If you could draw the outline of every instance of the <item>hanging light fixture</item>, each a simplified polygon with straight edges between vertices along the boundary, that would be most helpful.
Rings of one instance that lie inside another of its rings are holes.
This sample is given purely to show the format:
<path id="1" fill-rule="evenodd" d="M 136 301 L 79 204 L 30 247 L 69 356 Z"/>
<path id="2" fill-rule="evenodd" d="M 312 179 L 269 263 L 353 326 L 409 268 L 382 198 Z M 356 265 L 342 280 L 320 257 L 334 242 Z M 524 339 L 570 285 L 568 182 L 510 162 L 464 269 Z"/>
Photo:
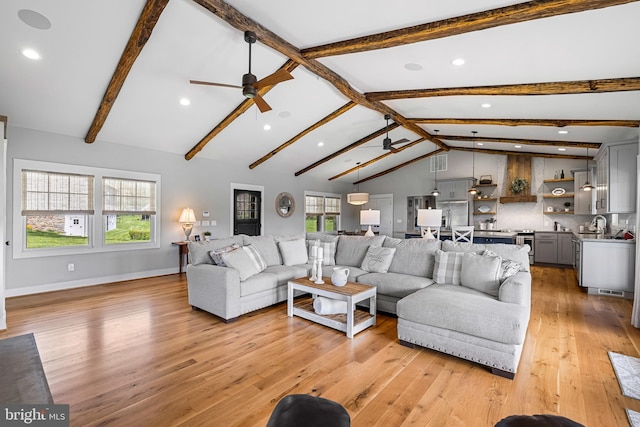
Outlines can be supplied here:
<path id="1" fill-rule="evenodd" d="M 473 182 L 472 186 L 468 191 L 468 193 L 472 195 L 476 195 L 478 193 L 478 189 L 476 188 L 475 169 L 475 138 L 472 142 L 473 143 L 472 158 L 472 174 Z M 472 131 L 473 136 L 475 137 L 477 133 L 477 131 Z"/>
<path id="2" fill-rule="evenodd" d="M 434 188 L 432 192 L 431 191 L 431 195 L 436 196 L 438 196 L 440 193 L 437 187 L 437 175 L 438 167 L 437 154 L 434 158 L 435 162 L 434 179 Z M 435 129 L 434 131 L 436 134 L 436 138 L 439 131 L 440 130 Z"/>
<path id="3" fill-rule="evenodd" d="M 581 186 L 581 190 L 589 192 L 595 189 L 595 187 L 589 183 L 589 169 L 588 165 L 589 161 L 589 148 L 587 147 L 586 173 L 586 179 L 585 183 Z"/>
<path id="4" fill-rule="evenodd" d="M 369 200 L 369 193 L 359 192 L 359 185 L 357 183 L 356 192 L 347 194 L 347 202 L 352 205 L 361 205 L 366 204 Z M 357 162 L 358 168 L 358 177 L 357 182 L 359 179 L 360 162 Z"/>

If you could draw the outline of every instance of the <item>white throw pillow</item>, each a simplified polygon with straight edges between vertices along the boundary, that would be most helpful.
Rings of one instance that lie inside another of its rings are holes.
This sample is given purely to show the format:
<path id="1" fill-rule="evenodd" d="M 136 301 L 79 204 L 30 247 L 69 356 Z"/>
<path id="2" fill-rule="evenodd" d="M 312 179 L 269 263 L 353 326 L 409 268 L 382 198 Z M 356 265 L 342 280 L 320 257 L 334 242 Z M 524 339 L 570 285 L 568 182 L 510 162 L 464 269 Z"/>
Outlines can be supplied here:
<path id="1" fill-rule="evenodd" d="M 227 266 L 236 269 L 239 273 L 242 282 L 266 269 L 266 263 L 258 251 L 252 245 L 248 245 L 236 250 L 222 254 L 222 259 Z"/>
<path id="2" fill-rule="evenodd" d="M 516 261 L 500 257 L 501 259 L 501 266 L 499 275 L 501 283 L 508 278 L 514 275 L 521 270 L 522 264 Z M 488 249 L 481 254 L 484 256 L 498 256 L 496 253 Z"/>
<path id="3" fill-rule="evenodd" d="M 500 282 L 499 278 L 501 263 L 501 258 L 497 257 L 478 255 L 474 253 L 464 253 L 461 271 L 461 285 L 468 288 L 474 289 L 492 296 L 498 297 Z"/>
<path id="4" fill-rule="evenodd" d="M 378 247 L 372 247 L 370 246 L 361 265 L 361 269 L 368 272 L 377 273 L 386 273 L 391 265 L 396 248 Z"/>
<path id="5" fill-rule="evenodd" d="M 460 285 L 461 281 L 460 277 L 461 273 L 462 263 L 464 252 L 445 252 L 439 249 L 435 253 L 435 259 L 433 276 L 433 280 L 437 283 L 447 283 L 456 285 Z"/>
<path id="6" fill-rule="evenodd" d="M 308 259 L 307 250 L 305 239 L 295 239 L 297 240 L 283 241 L 278 242 L 278 244 L 283 261 L 283 265 L 289 266 L 303 264 L 307 263 Z"/>

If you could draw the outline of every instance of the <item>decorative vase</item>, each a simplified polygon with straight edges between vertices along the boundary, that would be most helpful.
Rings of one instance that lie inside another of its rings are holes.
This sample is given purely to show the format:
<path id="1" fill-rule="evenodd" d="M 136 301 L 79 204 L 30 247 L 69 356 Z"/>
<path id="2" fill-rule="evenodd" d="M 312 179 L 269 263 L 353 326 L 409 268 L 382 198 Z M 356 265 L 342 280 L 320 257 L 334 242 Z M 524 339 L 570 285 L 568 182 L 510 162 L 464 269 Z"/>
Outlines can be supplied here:
<path id="1" fill-rule="evenodd" d="M 323 284 L 325 283 L 322 278 L 322 263 L 323 259 L 322 258 L 318 258 L 316 259 L 317 267 L 317 275 L 316 279 L 314 283 L 317 284 Z"/>
<path id="2" fill-rule="evenodd" d="M 331 279 L 332 284 L 339 287 L 345 286 L 347 282 L 349 273 L 350 272 L 349 268 L 343 267 L 335 267 L 332 274 Z"/>

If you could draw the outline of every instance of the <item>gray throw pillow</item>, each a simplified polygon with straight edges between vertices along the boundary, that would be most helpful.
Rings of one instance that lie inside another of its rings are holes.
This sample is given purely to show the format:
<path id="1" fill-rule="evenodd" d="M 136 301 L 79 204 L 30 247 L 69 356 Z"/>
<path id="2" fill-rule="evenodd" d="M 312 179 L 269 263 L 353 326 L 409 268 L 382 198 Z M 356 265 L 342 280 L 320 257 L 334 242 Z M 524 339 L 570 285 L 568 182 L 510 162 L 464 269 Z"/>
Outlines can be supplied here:
<path id="1" fill-rule="evenodd" d="M 433 280 L 437 283 L 445 283 L 457 285 L 461 285 L 461 271 L 464 252 L 445 252 L 438 249 L 435 253 L 435 259 L 433 275 Z"/>
<path id="2" fill-rule="evenodd" d="M 474 289 L 492 296 L 498 297 L 500 284 L 499 277 L 501 262 L 500 257 L 492 257 L 480 255 L 473 253 L 464 253 L 461 269 L 461 285 L 468 288 Z"/>
<path id="3" fill-rule="evenodd" d="M 308 259 L 306 243 L 304 239 L 297 239 L 299 240 L 283 241 L 278 242 L 279 249 L 285 266 L 289 266 L 303 264 L 307 263 Z"/>
<path id="4" fill-rule="evenodd" d="M 372 247 L 370 246 L 361 265 L 361 269 L 368 272 L 377 273 L 386 273 L 391 265 L 396 250 L 395 248 L 377 247 Z"/>

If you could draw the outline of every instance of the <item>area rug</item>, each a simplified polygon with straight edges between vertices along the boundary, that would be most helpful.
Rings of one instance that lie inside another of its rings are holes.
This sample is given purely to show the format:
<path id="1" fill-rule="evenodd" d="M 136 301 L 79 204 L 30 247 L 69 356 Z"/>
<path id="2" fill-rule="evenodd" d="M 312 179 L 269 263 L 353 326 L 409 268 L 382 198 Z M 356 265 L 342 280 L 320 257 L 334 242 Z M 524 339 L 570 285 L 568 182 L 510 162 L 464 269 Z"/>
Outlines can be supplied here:
<path id="1" fill-rule="evenodd" d="M 637 412 L 629 409 L 626 409 L 626 411 L 628 418 L 631 427 L 640 427 L 640 413 Z"/>
<path id="2" fill-rule="evenodd" d="M 612 364 L 623 395 L 631 398 L 640 399 L 640 358 L 628 356 L 613 352 L 608 352 Z"/>
<path id="3" fill-rule="evenodd" d="M 50 404 L 54 403 L 44 371 L 33 333 L 0 340 L 0 384 L 0 404 Z"/>

